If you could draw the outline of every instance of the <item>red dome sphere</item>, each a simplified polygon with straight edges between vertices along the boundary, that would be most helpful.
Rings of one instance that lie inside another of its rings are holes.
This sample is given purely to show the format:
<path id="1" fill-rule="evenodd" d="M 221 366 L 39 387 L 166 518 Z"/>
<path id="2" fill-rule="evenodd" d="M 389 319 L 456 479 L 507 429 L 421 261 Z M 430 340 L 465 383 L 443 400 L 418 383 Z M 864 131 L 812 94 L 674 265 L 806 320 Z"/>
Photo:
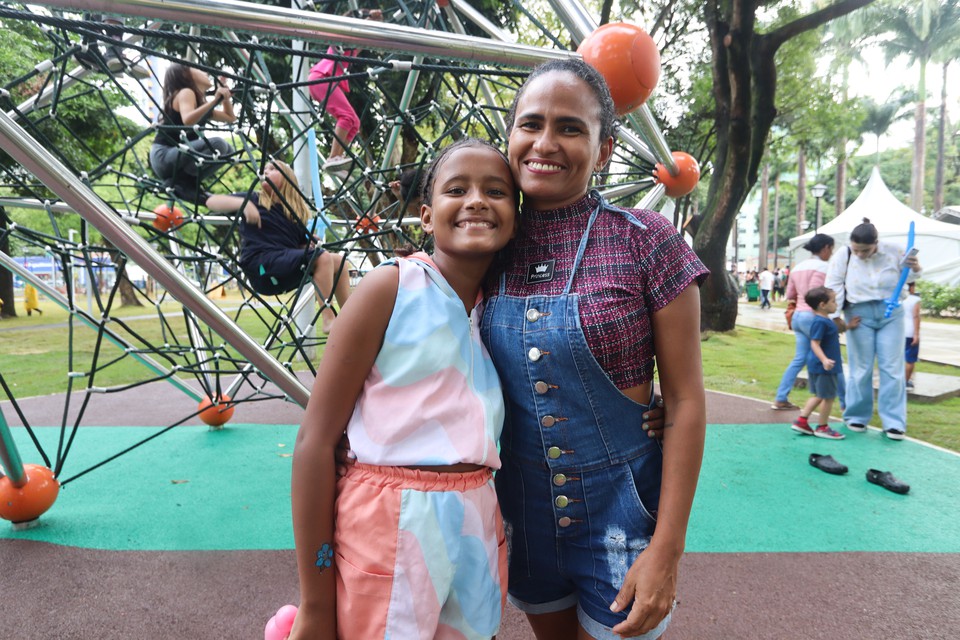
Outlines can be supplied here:
<path id="1" fill-rule="evenodd" d="M 603 75 L 609 87 L 618 115 L 627 114 L 642 106 L 653 91 L 658 81 L 660 72 L 660 58 L 658 49 L 652 38 L 640 27 L 627 23 L 609 23 L 598 28 L 583 41 L 578 49 L 584 60 Z"/>
<path id="2" fill-rule="evenodd" d="M 689 154 L 679 151 L 673 151 L 672 155 L 674 162 L 677 166 L 678 172 L 676 176 L 672 175 L 663 164 L 658 163 L 653 173 L 656 182 L 665 186 L 666 194 L 671 197 L 678 198 L 686 195 L 693 191 L 699 181 L 700 175 L 700 169 L 696 160 Z"/>

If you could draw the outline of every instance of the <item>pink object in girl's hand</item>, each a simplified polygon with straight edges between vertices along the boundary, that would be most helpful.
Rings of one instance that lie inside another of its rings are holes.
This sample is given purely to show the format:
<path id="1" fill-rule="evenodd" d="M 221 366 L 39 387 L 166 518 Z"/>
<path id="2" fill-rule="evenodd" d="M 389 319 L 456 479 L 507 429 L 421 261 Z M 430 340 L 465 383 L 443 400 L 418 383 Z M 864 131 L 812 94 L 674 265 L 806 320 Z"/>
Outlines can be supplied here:
<path id="1" fill-rule="evenodd" d="M 292 605 L 285 605 L 279 609 L 275 615 L 268 620 L 264 632 L 264 640 L 286 640 L 290 633 L 298 610 L 296 606 Z"/>

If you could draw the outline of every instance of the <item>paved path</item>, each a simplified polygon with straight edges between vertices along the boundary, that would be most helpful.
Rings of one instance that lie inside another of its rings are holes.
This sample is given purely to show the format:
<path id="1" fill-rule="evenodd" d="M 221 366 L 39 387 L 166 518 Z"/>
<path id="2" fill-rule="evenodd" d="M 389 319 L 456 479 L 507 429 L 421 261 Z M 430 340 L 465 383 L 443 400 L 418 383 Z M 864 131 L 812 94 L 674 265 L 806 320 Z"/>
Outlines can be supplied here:
<path id="1" fill-rule="evenodd" d="M 960 367 L 960 321 L 954 323 L 934 322 L 921 319 L 921 341 L 920 356 L 921 360 Z M 742 326 L 790 333 L 785 321 L 783 309 L 775 308 L 767 310 L 761 310 L 758 303 L 749 303 L 741 300 L 738 307 L 737 325 Z"/>

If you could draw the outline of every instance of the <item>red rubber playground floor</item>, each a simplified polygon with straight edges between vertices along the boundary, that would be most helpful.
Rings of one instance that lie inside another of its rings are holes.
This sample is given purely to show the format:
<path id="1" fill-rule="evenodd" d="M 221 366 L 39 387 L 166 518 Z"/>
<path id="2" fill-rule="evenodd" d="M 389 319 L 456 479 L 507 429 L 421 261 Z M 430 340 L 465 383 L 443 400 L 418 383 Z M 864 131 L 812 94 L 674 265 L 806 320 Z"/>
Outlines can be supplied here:
<path id="1" fill-rule="evenodd" d="M 960 455 L 913 441 L 889 442 L 873 430 L 836 443 L 793 434 L 786 424 L 793 414 L 771 411 L 765 402 L 709 392 L 707 449 L 679 581 L 679 605 L 666 639 L 960 638 Z M 295 405 L 276 400 L 240 405 L 226 430 L 213 433 L 195 419 L 68 483 L 37 527 L 18 531 L 0 521 L 0 637 L 14 639 L 257 639 L 276 608 L 298 600 L 289 505 L 290 456 L 300 412 Z M 191 412 L 193 402 L 168 385 L 152 384 L 136 392 L 94 397 L 80 429 L 60 477 L 64 481 Z M 57 449 L 59 428 L 63 410 L 62 397 L 22 400 L 21 407 L 47 452 Z M 865 481 L 864 474 L 869 467 L 889 470 L 912 486 L 909 496 L 896 495 Z M 8 403 L 1 404 L 25 463 L 42 461 Z M 533 640 L 522 615 L 509 606 L 500 640 Z M 807 464 L 811 452 L 828 453 L 851 468 L 846 476 L 830 476 Z"/>

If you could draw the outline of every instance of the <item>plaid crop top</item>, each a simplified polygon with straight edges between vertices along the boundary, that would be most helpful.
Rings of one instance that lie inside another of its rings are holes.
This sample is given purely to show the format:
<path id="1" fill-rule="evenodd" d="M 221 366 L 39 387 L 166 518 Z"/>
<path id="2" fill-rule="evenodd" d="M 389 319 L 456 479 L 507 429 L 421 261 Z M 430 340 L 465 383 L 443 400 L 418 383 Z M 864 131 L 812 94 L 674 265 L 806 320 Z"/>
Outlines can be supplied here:
<path id="1" fill-rule="evenodd" d="M 675 299 L 692 281 L 701 284 L 710 273 L 668 220 L 657 212 L 645 210 L 627 210 L 633 217 L 604 208 L 593 226 L 585 252 L 573 282 L 571 292 L 578 293 L 581 326 L 592 354 L 618 388 L 627 389 L 653 380 L 654 356 L 652 315 Z M 561 295 L 568 280 L 579 243 L 598 200 L 586 196 L 574 204 L 550 211 L 523 211 L 519 231 L 506 256 L 505 293 L 512 296 Z M 528 271 L 532 265 L 555 259 L 553 278 L 546 282 L 528 283 Z M 495 295 L 499 288 L 499 278 L 490 281 L 489 292 Z"/>

